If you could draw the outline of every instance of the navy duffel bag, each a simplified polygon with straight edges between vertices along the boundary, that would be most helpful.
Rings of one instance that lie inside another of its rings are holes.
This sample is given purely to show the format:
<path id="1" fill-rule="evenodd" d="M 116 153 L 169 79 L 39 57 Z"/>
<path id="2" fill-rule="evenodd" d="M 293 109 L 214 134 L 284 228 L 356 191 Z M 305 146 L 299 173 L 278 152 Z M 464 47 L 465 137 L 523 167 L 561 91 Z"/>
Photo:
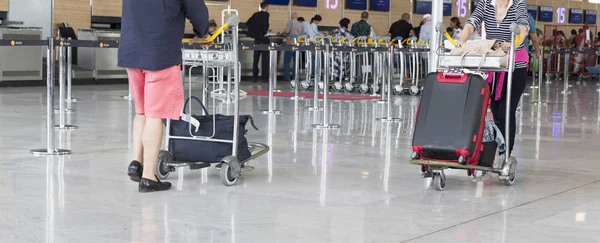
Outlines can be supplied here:
<path id="1" fill-rule="evenodd" d="M 232 155 L 233 144 L 220 142 L 182 139 L 173 138 L 169 140 L 169 150 L 172 154 L 175 160 L 179 162 L 197 162 L 216 163 L 221 162 L 223 158 Z M 187 114 L 183 116 L 190 116 L 199 121 L 199 128 L 192 124 L 191 133 L 195 136 L 211 137 L 215 139 L 226 140 L 233 140 L 234 122 L 234 116 L 228 116 L 219 114 L 213 115 L 191 115 Z M 249 120 L 253 128 L 258 130 L 254 124 L 252 117 L 248 115 L 239 116 L 238 152 L 237 157 L 240 162 L 249 159 L 251 155 L 245 135 L 247 131 L 245 127 Z M 170 120 L 170 131 L 168 131 L 171 136 L 190 137 L 190 122 L 182 120 Z M 184 114 L 187 110 L 190 99 L 197 101 L 205 112 L 205 114 L 209 114 L 206 108 L 197 97 L 192 97 L 186 100 L 184 107 Z"/>

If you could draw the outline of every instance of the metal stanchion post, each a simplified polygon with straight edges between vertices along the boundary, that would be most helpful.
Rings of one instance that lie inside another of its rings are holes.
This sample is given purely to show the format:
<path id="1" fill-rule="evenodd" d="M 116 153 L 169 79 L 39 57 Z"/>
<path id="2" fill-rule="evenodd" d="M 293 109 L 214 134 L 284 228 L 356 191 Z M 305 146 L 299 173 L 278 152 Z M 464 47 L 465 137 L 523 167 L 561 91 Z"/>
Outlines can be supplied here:
<path id="1" fill-rule="evenodd" d="M 378 121 L 385 122 L 393 123 L 398 122 L 402 119 L 398 118 L 393 118 L 392 115 L 392 110 L 391 108 L 392 104 L 391 100 L 388 100 L 387 105 L 387 113 L 386 117 L 382 118 L 377 118 Z M 393 60 L 393 55 L 394 51 L 393 47 L 390 47 L 390 49 L 387 55 L 388 59 L 391 63 Z M 404 60 L 405 56 L 401 55 L 399 62 L 402 68 L 403 66 L 404 68 Z M 392 89 L 391 85 L 388 85 L 387 90 L 388 94 L 388 98 L 392 96 L 390 96 Z M 393 72 L 393 67 L 388 65 L 389 69 L 387 72 L 390 76 Z M 404 69 L 401 69 L 400 73 L 401 77 L 399 78 L 404 79 Z M 382 93 L 384 92 L 383 90 Z"/>
<path id="2" fill-rule="evenodd" d="M 564 83 L 564 90 L 560 92 L 565 95 L 566 95 L 570 93 L 569 88 L 569 63 L 570 53 L 565 53 L 564 71 L 563 75 Z"/>
<path id="3" fill-rule="evenodd" d="M 315 77 L 314 78 L 314 83 L 313 87 L 314 91 L 313 106 L 309 107 L 309 111 L 320 111 L 324 109 L 320 107 L 319 106 L 319 94 L 318 85 L 320 81 L 320 66 L 321 68 L 320 62 L 321 56 L 318 52 L 317 48 L 315 48 L 314 57 L 314 63 L 313 67 L 315 67 L 313 72 Z M 307 67 L 311 69 L 313 68 L 311 67 Z"/>
<path id="4" fill-rule="evenodd" d="M 329 91 L 329 73 L 330 67 L 328 55 L 329 55 L 329 42 L 323 47 L 325 48 L 324 53 L 324 80 L 323 80 L 325 84 L 323 88 L 324 89 L 323 104 L 323 124 L 313 124 L 312 127 L 318 129 L 339 129 L 341 125 L 335 124 L 329 124 L 329 99 L 328 95 Z"/>
<path id="5" fill-rule="evenodd" d="M 290 98 L 293 100 L 299 100 L 303 98 L 299 97 L 299 90 L 300 80 L 299 76 L 300 66 L 300 59 L 301 61 L 300 55 L 300 51 L 295 51 L 295 55 L 294 72 L 294 83 L 295 81 L 294 90 L 294 97 Z"/>
<path id="6" fill-rule="evenodd" d="M 392 87 L 391 82 L 393 75 L 393 59 L 392 61 L 388 61 L 386 66 L 385 58 L 381 58 L 380 66 L 381 66 L 382 75 L 383 79 L 382 80 L 381 95 L 381 99 L 380 99 L 373 101 L 379 104 L 384 104 L 389 100 L 387 100 L 390 96 L 391 98 L 391 93 L 389 92 L 391 85 Z M 384 71 L 386 67 L 390 70 L 392 71 L 390 72 L 386 72 Z M 389 47 L 392 48 L 393 51 L 393 47 Z"/>
<path id="7" fill-rule="evenodd" d="M 547 70 L 546 71 L 545 77 L 546 75 L 546 83 L 549 84 L 551 83 L 551 70 L 552 64 L 551 66 L 552 53 L 550 49 L 548 52 L 547 64 L 546 67 Z"/>
<path id="8" fill-rule="evenodd" d="M 277 51 L 275 50 L 271 50 L 269 51 L 270 57 L 269 64 L 271 71 L 270 69 L 269 82 L 269 98 L 268 96 L 269 102 L 269 109 L 261 112 L 264 114 L 279 114 L 282 112 L 278 110 L 275 110 L 275 102 L 274 95 L 277 75 Z M 272 43 L 272 46 L 274 46 L 274 43 Z"/>
<path id="9" fill-rule="evenodd" d="M 538 74 L 539 72 L 538 79 L 538 104 L 542 104 L 541 94 L 542 84 L 543 66 L 543 53 L 539 56 L 538 60 L 539 66 Z"/>
<path id="10" fill-rule="evenodd" d="M 539 87 L 536 85 L 536 70 L 535 68 L 531 68 L 532 72 L 532 86 L 531 84 L 530 88 L 534 89 Z M 543 73 L 539 72 L 539 76 L 540 75 Z M 531 64 L 534 65 L 535 65 L 535 61 L 534 63 Z M 539 62 L 538 65 L 540 65 Z"/>
<path id="11" fill-rule="evenodd" d="M 78 100 L 72 96 L 72 47 L 68 45 L 67 50 L 67 95 L 66 102 L 70 103 L 74 103 Z M 69 42 L 72 38 L 68 38 Z"/>
<path id="12" fill-rule="evenodd" d="M 59 125 L 55 126 L 56 129 L 73 130 L 77 128 L 77 127 L 73 125 L 69 125 L 65 124 L 66 122 L 66 111 L 67 113 L 66 104 L 65 92 L 66 66 L 66 60 L 65 55 L 66 47 L 62 45 L 58 46 L 59 54 L 59 110 L 58 108 L 59 116 Z"/>
<path id="13" fill-rule="evenodd" d="M 49 155 L 64 155 L 71 154 L 71 150 L 57 149 L 55 148 L 54 133 L 54 74 L 54 41 L 51 37 L 49 40 L 47 54 L 47 95 L 46 99 L 47 105 L 46 113 L 47 117 L 46 122 L 47 135 L 46 140 L 46 148 L 42 149 L 36 149 L 29 151 L 34 155 L 38 156 Z"/>

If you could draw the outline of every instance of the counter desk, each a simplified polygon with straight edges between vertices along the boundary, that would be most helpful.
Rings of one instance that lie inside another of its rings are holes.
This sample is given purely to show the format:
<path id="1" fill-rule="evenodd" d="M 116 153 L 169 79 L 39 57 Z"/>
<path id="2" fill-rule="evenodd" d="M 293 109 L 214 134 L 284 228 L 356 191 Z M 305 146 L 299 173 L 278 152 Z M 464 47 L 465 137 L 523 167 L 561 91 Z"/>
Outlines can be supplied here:
<path id="1" fill-rule="evenodd" d="M 42 80 L 43 74 L 43 58 L 47 48 L 39 46 L 19 46 L 15 47 L 7 46 L 5 47 L 0 47 L 0 81 L 19 81 Z M 42 40 L 42 28 L 1 27 L 0 30 L 0 39 L 15 40 Z"/>

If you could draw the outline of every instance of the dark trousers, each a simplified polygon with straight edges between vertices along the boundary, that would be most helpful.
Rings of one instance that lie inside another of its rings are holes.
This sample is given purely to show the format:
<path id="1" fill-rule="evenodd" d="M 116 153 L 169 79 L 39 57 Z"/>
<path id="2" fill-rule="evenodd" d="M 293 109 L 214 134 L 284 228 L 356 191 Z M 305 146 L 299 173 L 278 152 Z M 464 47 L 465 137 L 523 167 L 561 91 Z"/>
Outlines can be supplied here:
<path id="1" fill-rule="evenodd" d="M 512 153 L 514 146 L 516 131 L 516 111 L 522 95 L 526 87 L 527 72 L 526 68 L 519 68 L 514 70 L 511 95 L 510 114 L 510 129 L 509 133 L 510 137 L 509 141 L 510 143 L 509 152 L 508 156 Z M 506 73 L 500 100 L 496 101 L 494 93 L 492 96 L 492 100 L 490 106 L 496 124 L 502 133 L 505 139 L 507 139 L 505 130 L 506 122 L 506 99 L 508 79 L 508 75 Z"/>
<path id="2" fill-rule="evenodd" d="M 259 69 L 258 64 L 261 57 L 262 55 L 262 63 L 261 67 L 262 79 L 263 81 L 267 81 L 269 78 L 269 62 L 270 58 L 269 51 L 254 51 L 253 62 L 253 81 L 258 81 L 258 77 Z M 269 44 L 269 40 L 267 39 L 255 39 L 254 44 Z"/>

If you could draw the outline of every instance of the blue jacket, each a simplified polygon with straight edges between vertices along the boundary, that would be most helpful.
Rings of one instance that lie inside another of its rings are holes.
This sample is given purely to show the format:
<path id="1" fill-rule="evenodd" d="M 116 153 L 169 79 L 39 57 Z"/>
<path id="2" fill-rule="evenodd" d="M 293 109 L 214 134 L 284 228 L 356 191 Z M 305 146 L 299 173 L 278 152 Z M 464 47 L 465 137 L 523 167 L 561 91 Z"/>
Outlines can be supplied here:
<path id="1" fill-rule="evenodd" d="M 207 33 L 209 22 L 208 10 L 203 0 L 123 0 L 122 7 L 122 26 L 118 54 L 118 66 L 123 67 L 153 71 L 162 70 L 182 63 L 182 54 L 181 50 L 186 18 L 190 19 L 196 36 L 201 37 Z"/>

